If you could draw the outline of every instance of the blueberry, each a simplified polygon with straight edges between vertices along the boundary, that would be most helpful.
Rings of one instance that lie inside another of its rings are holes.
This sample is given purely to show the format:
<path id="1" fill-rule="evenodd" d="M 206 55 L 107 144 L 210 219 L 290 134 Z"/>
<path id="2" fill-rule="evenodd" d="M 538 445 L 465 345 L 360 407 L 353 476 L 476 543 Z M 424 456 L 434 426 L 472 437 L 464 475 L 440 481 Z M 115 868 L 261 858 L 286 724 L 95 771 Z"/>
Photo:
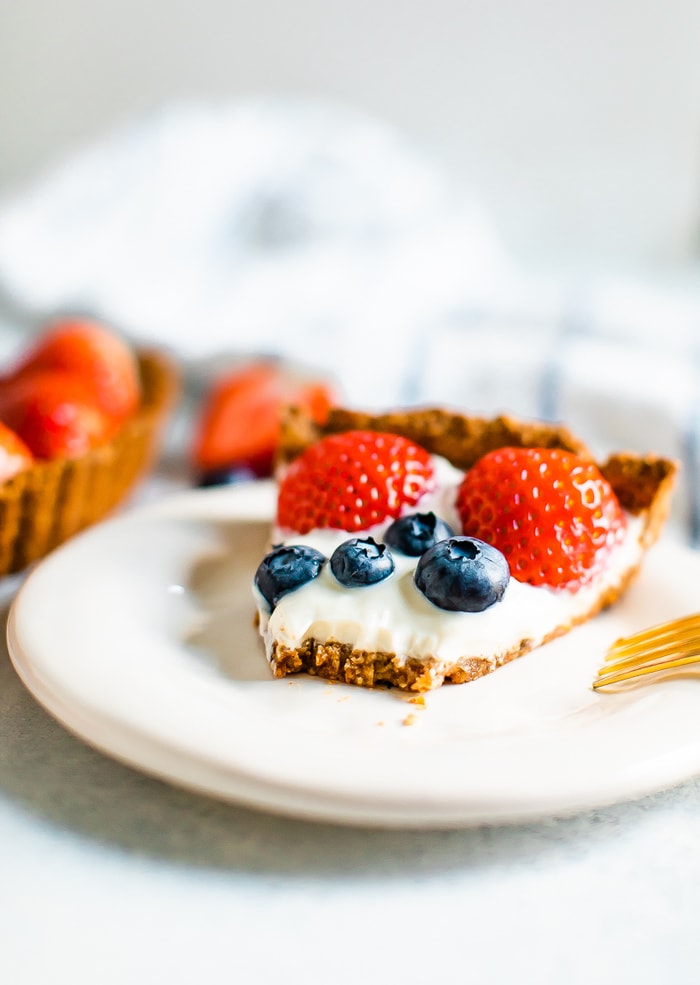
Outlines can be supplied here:
<path id="1" fill-rule="evenodd" d="M 388 577 L 394 571 L 394 562 L 390 552 L 385 544 L 375 542 L 371 536 L 365 539 L 355 538 L 345 541 L 337 547 L 330 559 L 331 570 L 338 581 L 346 587 L 359 587 L 374 584 Z"/>
<path id="2" fill-rule="evenodd" d="M 482 611 L 501 599 L 508 583 L 510 576 L 507 560 L 501 552 L 494 547 L 480 540 L 464 536 L 457 536 L 439 542 L 423 555 L 417 565 L 414 578 L 416 585 L 428 600 L 440 608 L 453 611 L 475 612 Z"/>
<path id="3" fill-rule="evenodd" d="M 301 545 L 282 545 L 276 547 L 263 558 L 256 572 L 254 580 L 257 588 L 273 609 L 283 596 L 318 577 L 326 560 L 324 555 L 312 547 Z"/>
<path id="4" fill-rule="evenodd" d="M 228 485 L 255 480 L 257 477 L 256 473 L 246 465 L 233 465 L 224 467 L 202 471 L 196 477 L 196 485 L 200 488 L 223 485 Z"/>
<path id="5" fill-rule="evenodd" d="M 394 521 L 387 529 L 384 536 L 384 540 L 391 548 L 395 549 L 408 556 L 417 557 L 421 555 L 439 541 L 453 536 L 453 530 L 441 519 L 432 512 L 406 515 Z"/>

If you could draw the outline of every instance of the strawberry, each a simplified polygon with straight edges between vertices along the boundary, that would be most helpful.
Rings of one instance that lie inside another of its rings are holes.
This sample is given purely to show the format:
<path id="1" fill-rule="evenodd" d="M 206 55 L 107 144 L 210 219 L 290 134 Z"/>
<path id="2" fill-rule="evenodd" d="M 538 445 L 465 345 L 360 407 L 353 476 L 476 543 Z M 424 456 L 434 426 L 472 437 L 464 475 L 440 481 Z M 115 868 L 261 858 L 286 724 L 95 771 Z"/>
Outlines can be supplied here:
<path id="1" fill-rule="evenodd" d="M 459 488 L 456 503 L 465 534 L 483 540 L 499 549 L 508 560 L 512 576 L 522 582 L 574 590 L 591 581 L 604 564 L 611 549 L 623 537 L 625 518 L 614 492 L 595 464 L 564 450 L 504 447 L 486 454 L 466 474 Z"/>
<path id="2" fill-rule="evenodd" d="M 25 469 L 31 466 L 33 462 L 33 456 L 30 450 L 17 434 L 0 422 L 0 482 L 4 482 Z"/>
<path id="3" fill-rule="evenodd" d="M 140 397 L 140 382 L 137 360 L 131 347 L 111 330 L 95 321 L 74 319 L 57 321 L 47 328 L 22 358 L 11 374 L 12 377 L 22 377 L 40 370 L 62 371 L 80 376 L 91 393 L 92 400 L 103 413 L 120 424 L 136 410 Z"/>
<path id="4" fill-rule="evenodd" d="M 324 381 L 301 378 L 282 365 L 263 360 L 225 375 L 212 386 L 204 401 L 195 431 L 192 448 L 192 460 L 201 475 L 232 467 L 245 468 L 258 476 L 269 475 L 279 438 L 281 412 L 286 406 L 295 405 L 307 411 L 318 424 L 323 422 L 333 401 L 333 394 Z"/>
<path id="5" fill-rule="evenodd" d="M 277 518 L 279 526 L 304 534 L 315 528 L 333 528 L 353 532 L 367 529 L 389 518 L 397 518 L 405 507 L 414 507 L 423 494 L 434 488 L 434 471 L 429 453 L 406 438 L 388 433 L 357 430 L 329 436 L 308 447 L 288 468 L 280 484 Z"/>
<path id="6" fill-rule="evenodd" d="M 91 387 L 83 377 L 63 372 L 37 370 L 33 373 L 24 373 L 0 387 L 0 420 L 15 432 L 36 458 L 76 457 L 111 436 L 117 425 L 95 405 Z"/>

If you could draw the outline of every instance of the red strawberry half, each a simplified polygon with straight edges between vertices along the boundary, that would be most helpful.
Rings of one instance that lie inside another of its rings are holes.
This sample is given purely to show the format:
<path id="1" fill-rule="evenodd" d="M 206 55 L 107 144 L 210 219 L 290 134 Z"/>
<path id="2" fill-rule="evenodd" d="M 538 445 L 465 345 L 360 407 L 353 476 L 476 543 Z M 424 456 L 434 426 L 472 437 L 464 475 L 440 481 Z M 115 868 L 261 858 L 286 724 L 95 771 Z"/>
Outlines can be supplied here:
<path id="1" fill-rule="evenodd" d="M 11 375 L 17 379 L 40 372 L 57 371 L 81 378 L 85 389 L 89 389 L 91 400 L 102 413 L 116 422 L 122 422 L 136 410 L 140 397 L 140 381 L 136 355 L 130 346 L 112 330 L 97 322 L 79 319 L 68 319 L 55 322 L 42 332 L 31 349 L 26 352 Z"/>
<path id="2" fill-rule="evenodd" d="M 323 422 L 334 399 L 330 386 L 322 380 L 301 377 L 282 364 L 262 361 L 223 375 L 206 395 L 195 428 L 192 450 L 192 458 L 197 471 L 202 474 L 235 466 L 247 467 L 258 476 L 270 475 L 279 438 L 281 411 L 291 404 L 306 410 L 317 424 Z"/>
<path id="3" fill-rule="evenodd" d="M 49 459 L 60 457 L 76 457 L 112 436 L 116 426 L 95 404 L 91 387 L 82 376 L 60 371 L 38 371 L 22 374 L 0 388 L 0 420 L 19 436 L 36 458 Z"/>
<path id="4" fill-rule="evenodd" d="M 397 518 L 405 507 L 414 507 L 423 494 L 434 488 L 434 472 L 429 453 L 406 438 L 388 433 L 365 431 L 350 431 L 341 434 L 328 436 L 311 446 L 289 466 L 280 486 L 277 519 L 279 526 L 303 534 L 317 528 L 333 528 L 353 532 L 367 529 L 389 518 Z"/>
<path id="5" fill-rule="evenodd" d="M 611 549 L 621 538 L 625 528 L 625 518 L 614 492 L 595 464 L 563 450 L 507 447 L 488 453 L 467 472 L 458 491 L 457 506 L 465 534 L 479 538 L 496 547 L 506 556 L 513 577 L 522 582 L 574 590 L 590 581 L 604 565 Z"/>

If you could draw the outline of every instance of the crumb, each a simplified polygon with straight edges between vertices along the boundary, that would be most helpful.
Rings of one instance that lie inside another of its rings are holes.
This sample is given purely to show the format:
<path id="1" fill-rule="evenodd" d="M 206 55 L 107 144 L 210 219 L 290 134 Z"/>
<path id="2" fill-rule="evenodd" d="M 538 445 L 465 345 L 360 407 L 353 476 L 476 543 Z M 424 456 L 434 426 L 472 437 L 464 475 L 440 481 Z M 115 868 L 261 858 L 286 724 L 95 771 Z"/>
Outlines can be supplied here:
<path id="1" fill-rule="evenodd" d="M 425 697 L 422 695 L 418 695 L 412 697 L 408 699 L 409 703 L 413 704 L 420 707 L 425 707 L 426 705 Z"/>
<path id="2" fill-rule="evenodd" d="M 384 721 L 379 721 L 375 724 L 380 727 L 381 727 L 385 725 Z"/>
<path id="3" fill-rule="evenodd" d="M 411 726 L 415 724 L 417 720 L 417 716 L 412 713 L 405 717 L 402 721 L 402 725 L 407 726 Z"/>

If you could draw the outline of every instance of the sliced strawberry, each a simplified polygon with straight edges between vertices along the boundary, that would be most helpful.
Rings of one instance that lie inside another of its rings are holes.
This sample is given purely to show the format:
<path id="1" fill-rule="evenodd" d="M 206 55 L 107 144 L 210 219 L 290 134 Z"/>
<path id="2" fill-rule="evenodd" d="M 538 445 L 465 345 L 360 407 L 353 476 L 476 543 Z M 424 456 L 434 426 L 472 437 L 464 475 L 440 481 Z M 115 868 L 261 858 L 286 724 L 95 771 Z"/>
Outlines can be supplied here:
<path id="1" fill-rule="evenodd" d="M 131 347 L 114 332 L 103 325 L 93 321 L 75 319 L 57 321 L 47 328 L 22 358 L 11 375 L 17 377 L 46 370 L 67 372 L 81 377 L 90 390 L 93 401 L 102 412 L 117 422 L 122 422 L 136 410 L 140 397 L 140 382 L 137 360 Z"/>
<path id="2" fill-rule="evenodd" d="M 522 582 L 574 590 L 591 581 L 605 564 L 610 551 L 623 535 L 626 523 L 624 514 L 614 492 L 595 464 L 563 450 L 505 447 L 488 453 L 467 472 L 459 489 L 456 502 L 465 534 L 481 539 L 499 549 L 508 560 L 512 576 Z"/>
<path id="3" fill-rule="evenodd" d="M 63 372 L 37 370 L 33 373 L 25 372 L 10 382 L 0 385 L 0 420 L 19 436 L 35 457 L 43 459 L 62 457 L 75 457 L 107 439 L 114 431 L 116 425 L 94 402 L 92 389 L 83 377 Z"/>
<path id="4" fill-rule="evenodd" d="M 327 437 L 312 445 L 289 466 L 280 485 L 278 504 L 277 523 L 282 527 L 303 534 L 317 528 L 333 528 L 353 532 L 367 529 L 389 518 L 396 519 L 405 508 L 415 506 L 424 494 L 434 488 L 434 470 L 429 453 L 404 437 L 386 433 L 367 431 L 351 431 Z"/>
<path id="5" fill-rule="evenodd" d="M 226 375 L 212 387 L 203 404 L 193 440 L 192 457 L 196 469 L 203 474 L 231 467 L 246 468 L 258 476 L 269 475 L 279 438 L 281 410 L 291 404 L 303 408 L 319 423 L 323 423 L 334 398 L 330 388 L 324 381 L 301 378 L 282 366 L 265 360 Z"/>
<path id="6" fill-rule="evenodd" d="M 0 422 L 0 482 L 4 482 L 33 464 L 33 456 L 30 450 L 17 434 L 5 425 Z"/>

